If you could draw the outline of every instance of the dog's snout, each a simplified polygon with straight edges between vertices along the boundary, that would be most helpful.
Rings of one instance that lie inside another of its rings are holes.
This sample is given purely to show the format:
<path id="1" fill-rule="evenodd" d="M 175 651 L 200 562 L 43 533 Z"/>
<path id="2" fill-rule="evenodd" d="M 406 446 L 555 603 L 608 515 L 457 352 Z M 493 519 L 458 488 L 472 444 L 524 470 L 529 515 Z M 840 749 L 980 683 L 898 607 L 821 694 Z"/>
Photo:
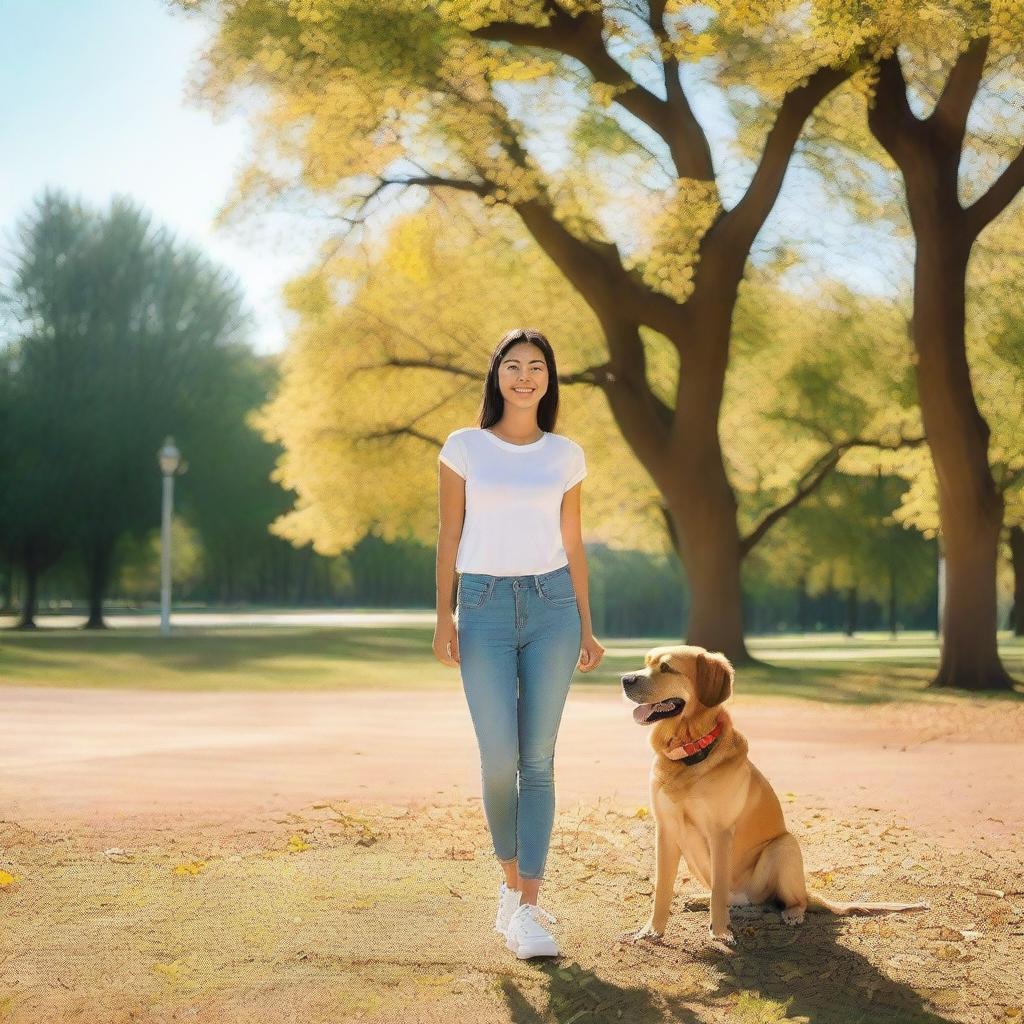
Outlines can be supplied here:
<path id="1" fill-rule="evenodd" d="M 625 674 L 621 677 L 621 681 L 624 688 L 628 687 L 638 681 L 638 678 L 636 674 Z"/>

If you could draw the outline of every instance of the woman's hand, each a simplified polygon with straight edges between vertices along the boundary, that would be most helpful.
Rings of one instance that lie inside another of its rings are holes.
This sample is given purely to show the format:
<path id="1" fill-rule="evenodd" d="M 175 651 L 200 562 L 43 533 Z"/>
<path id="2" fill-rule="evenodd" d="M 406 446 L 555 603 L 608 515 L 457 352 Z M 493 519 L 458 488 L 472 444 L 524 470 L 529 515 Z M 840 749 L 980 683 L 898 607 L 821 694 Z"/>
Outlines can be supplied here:
<path id="1" fill-rule="evenodd" d="M 600 664 L 605 652 L 605 647 L 591 634 L 585 635 L 582 641 L 580 658 L 576 666 L 583 672 L 590 672 Z"/>
<path id="2" fill-rule="evenodd" d="M 453 667 L 457 666 L 461 663 L 459 657 L 457 628 L 452 614 L 445 615 L 438 615 L 433 642 L 433 652 L 441 663 Z"/>

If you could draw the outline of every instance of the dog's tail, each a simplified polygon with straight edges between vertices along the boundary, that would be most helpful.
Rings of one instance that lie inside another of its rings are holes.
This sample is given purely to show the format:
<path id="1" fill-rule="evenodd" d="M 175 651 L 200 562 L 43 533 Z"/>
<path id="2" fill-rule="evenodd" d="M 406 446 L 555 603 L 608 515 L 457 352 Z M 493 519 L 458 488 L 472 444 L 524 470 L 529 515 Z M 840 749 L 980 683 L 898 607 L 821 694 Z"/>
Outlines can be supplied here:
<path id="1" fill-rule="evenodd" d="M 807 897 L 807 906 L 810 911 L 831 913 L 838 916 L 883 914 L 890 913 L 919 911 L 930 909 L 930 904 L 926 902 L 903 903 L 891 902 L 833 902 L 816 893 L 808 892 Z"/>

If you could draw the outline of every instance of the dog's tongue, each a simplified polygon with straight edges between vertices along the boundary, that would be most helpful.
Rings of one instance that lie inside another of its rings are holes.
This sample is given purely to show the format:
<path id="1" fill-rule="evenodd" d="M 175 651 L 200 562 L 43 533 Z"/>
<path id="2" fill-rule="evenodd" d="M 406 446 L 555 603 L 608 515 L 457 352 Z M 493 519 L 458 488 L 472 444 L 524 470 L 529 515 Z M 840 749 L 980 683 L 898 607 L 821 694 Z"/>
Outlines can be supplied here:
<path id="1" fill-rule="evenodd" d="M 643 704 L 636 707 L 633 712 L 634 721 L 638 724 L 645 724 L 652 714 L 656 712 L 673 710 L 674 704 L 670 701 L 662 701 L 662 702 Z"/>

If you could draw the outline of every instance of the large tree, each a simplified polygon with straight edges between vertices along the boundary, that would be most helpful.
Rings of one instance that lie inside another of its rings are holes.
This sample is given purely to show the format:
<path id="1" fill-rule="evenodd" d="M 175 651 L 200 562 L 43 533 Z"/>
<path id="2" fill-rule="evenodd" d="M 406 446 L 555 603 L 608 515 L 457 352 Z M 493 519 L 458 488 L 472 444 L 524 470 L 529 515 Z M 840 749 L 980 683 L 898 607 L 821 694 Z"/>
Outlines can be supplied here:
<path id="1" fill-rule="evenodd" d="M 947 583 L 941 658 L 934 685 L 1006 690 L 1014 685 L 1000 660 L 996 643 L 996 567 L 1005 503 L 991 471 L 989 445 L 991 430 L 977 406 L 966 347 L 966 283 L 969 260 L 977 237 L 1001 214 L 1024 187 L 1024 118 L 1001 116 L 983 105 L 972 139 L 968 142 L 968 121 L 990 57 L 989 92 L 1010 89 L 1020 104 L 1020 36 L 1024 16 L 1016 6 L 943 3 L 942 25 L 928 39 L 953 63 L 926 118 L 915 112 L 923 90 L 908 79 L 897 38 L 880 61 L 875 95 L 868 114 L 870 129 L 900 170 L 917 247 L 913 278 L 914 311 L 912 328 L 923 420 L 935 469 Z M 1014 155 L 987 188 L 980 179 L 985 158 L 997 153 L 1009 128 L 1018 133 Z M 962 182 L 961 167 L 975 172 Z M 1007 102 L 1005 95 L 995 97 L 1000 107 Z"/>
<path id="2" fill-rule="evenodd" d="M 330 197 L 340 222 L 360 226 L 398 191 L 419 186 L 441 195 L 455 190 L 508 209 L 592 310 L 604 342 L 595 362 L 580 371 L 603 392 L 620 433 L 658 489 L 694 596 L 687 639 L 745 661 L 739 570 L 743 555 L 734 490 L 728 478 L 719 437 L 719 420 L 737 292 L 756 237 L 773 209 L 806 119 L 825 96 L 857 73 L 861 39 L 820 31 L 802 3 L 716 4 L 698 9 L 657 0 L 628 11 L 594 2 L 492 3 L 485 12 L 470 0 L 373 4 L 319 0 L 285 6 L 272 0 L 181 0 L 182 6 L 211 10 L 221 21 L 198 85 L 208 100 L 225 102 L 239 86 L 259 83 L 270 99 L 261 136 L 265 152 L 243 176 L 238 205 L 308 189 Z M 719 89 L 757 95 L 760 149 L 742 183 L 725 174 L 691 102 L 694 88 L 683 68 L 708 56 Z M 648 382 L 643 329 L 657 331 L 676 350 L 678 371 L 664 399 Z M 544 154 L 546 138 L 560 141 L 569 159 Z M 300 170 L 297 188 L 289 179 L 287 159 Z M 732 201 L 722 202 L 722 185 L 728 184 Z"/>
<path id="3" fill-rule="evenodd" d="M 989 432 L 987 456 L 996 495 L 1004 507 L 1001 538 L 1006 542 L 997 565 L 998 592 L 1016 595 L 1009 625 L 1019 633 L 1024 629 L 1024 540 L 1021 536 L 1024 519 L 1024 301 L 1020 286 L 1024 257 L 1024 204 L 1019 203 L 987 229 L 974 245 L 968 269 L 966 299 L 967 318 L 965 340 L 973 397 Z M 906 453 L 886 463 L 912 483 L 895 514 L 900 523 L 915 527 L 927 536 L 939 536 L 943 524 L 934 459 L 927 450 Z"/>

